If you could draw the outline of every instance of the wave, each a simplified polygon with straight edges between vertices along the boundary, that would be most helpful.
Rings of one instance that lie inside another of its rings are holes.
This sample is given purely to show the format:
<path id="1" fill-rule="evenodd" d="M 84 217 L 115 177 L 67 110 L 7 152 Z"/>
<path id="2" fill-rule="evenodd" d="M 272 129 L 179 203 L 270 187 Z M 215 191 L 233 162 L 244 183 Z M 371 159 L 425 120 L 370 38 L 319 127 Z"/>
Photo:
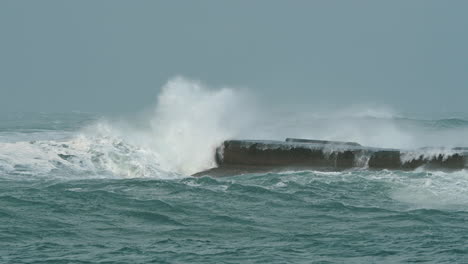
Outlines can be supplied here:
<path id="1" fill-rule="evenodd" d="M 158 154 L 146 149 L 128 144 L 121 138 L 108 135 L 90 135 L 82 134 L 75 136 L 71 139 L 58 141 L 51 140 L 14 142 L 0 143 L 0 170 L 11 176 L 40 176 L 73 178 L 94 177 L 141 177 L 150 176 L 165 178 L 175 177 L 174 173 L 164 169 L 159 162 Z"/>
<path id="2" fill-rule="evenodd" d="M 275 191 L 296 192 L 301 190 L 307 192 L 311 190 L 325 191 L 315 199 L 308 195 L 307 199 L 328 200 L 333 200 L 338 196 L 343 200 L 363 206 L 371 205 L 398 211 L 403 210 L 432 209 L 468 211 L 468 171 L 464 170 L 450 172 L 417 170 L 413 171 L 396 171 L 382 170 L 378 171 L 358 170 L 353 170 L 338 172 L 329 172 L 309 170 L 287 171 L 273 173 L 257 173 L 244 175 L 234 181 L 245 185 L 249 184 L 266 188 Z M 371 201 L 366 205 L 363 197 L 371 197 Z"/>
<path id="3" fill-rule="evenodd" d="M 26 129 L 22 123 L 22 130 L 4 131 L 3 135 L 7 138 L 0 143 L 0 171 L 9 175 L 39 175 L 75 177 L 144 177 L 172 178 L 185 176 L 215 166 L 213 151 L 226 138 L 235 137 L 250 116 L 243 93 L 230 88 L 212 89 L 201 83 L 178 77 L 168 82 L 162 89 L 154 108 L 146 112 L 137 120 L 99 120 L 74 133 L 63 133 L 57 138 L 57 131 L 38 131 L 36 127 L 48 127 L 43 124 L 34 124 L 34 128 Z M 236 111 L 244 113 L 235 115 Z"/>
<path id="4" fill-rule="evenodd" d="M 16 176 L 21 175 L 48 175 L 70 177 L 149 177 L 172 178 L 183 177 L 215 166 L 214 154 L 217 146 L 226 139 L 241 138 L 283 140 L 288 137 L 357 142 L 365 146 L 411 149 L 427 146 L 438 146 L 447 148 L 468 146 L 468 121 L 462 118 L 428 119 L 416 119 L 402 116 L 387 107 L 373 106 L 348 107 L 344 106 L 339 109 L 317 109 L 288 105 L 287 110 L 282 106 L 258 101 L 249 91 L 225 87 L 214 89 L 200 82 L 178 77 L 172 79 L 162 88 L 154 106 L 137 117 L 118 120 L 108 120 L 89 114 L 75 113 L 69 114 L 56 114 L 12 115 L 1 117 L 0 136 L 0 173 Z"/>

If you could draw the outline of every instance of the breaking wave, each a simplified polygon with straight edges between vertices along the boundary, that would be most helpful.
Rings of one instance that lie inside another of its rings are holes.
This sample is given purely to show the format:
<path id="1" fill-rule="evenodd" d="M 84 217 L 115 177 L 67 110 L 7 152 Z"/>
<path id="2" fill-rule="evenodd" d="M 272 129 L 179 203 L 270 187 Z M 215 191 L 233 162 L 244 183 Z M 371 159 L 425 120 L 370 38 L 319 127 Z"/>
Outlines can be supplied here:
<path id="1" fill-rule="evenodd" d="M 79 112 L 71 115 L 49 116 L 43 113 L 25 120 L 15 116 L 4 119 L 0 125 L 0 173 L 14 177 L 23 176 L 90 177 L 142 177 L 175 178 L 183 177 L 215 166 L 214 152 L 223 140 L 234 138 L 264 139 L 283 140 L 287 137 L 308 138 L 327 140 L 352 141 L 369 146 L 409 149 L 427 146 L 439 147 L 443 150 L 458 147 L 468 146 L 468 121 L 461 117 L 432 120 L 403 117 L 385 107 L 352 107 L 325 111 L 317 109 L 296 109 L 292 105 L 286 110 L 266 102 L 255 102 L 252 95 L 243 90 L 226 87 L 214 89 L 200 82 L 178 77 L 171 80 L 162 88 L 154 106 L 137 117 L 118 120 L 112 119 L 97 119 L 86 114 L 81 120 Z M 419 150 L 415 155 L 421 155 Z"/>
<path id="2" fill-rule="evenodd" d="M 151 177 L 166 178 L 183 177 L 214 166 L 213 151 L 224 139 L 236 136 L 251 115 L 242 92 L 236 91 L 230 88 L 212 89 L 199 82 L 191 81 L 178 77 L 168 82 L 162 89 L 154 109 L 146 112 L 136 120 L 100 120 L 74 133 L 64 133 L 62 137 L 54 138 L 57 132 L 45 130 L 33 135 L 40 140 L 26 140 L 34 134 L 15 134 L 8 130 L 8 140 L 0 143 L 0 170 L 10 175 L 53 175 L 60 176 L 121 177 Z M 232 115 L 240 109 L 247 115 Z M 11 140 L 12 136 L 18 140 Z M 23 128 L 23 132 L 28 130 Z"/>

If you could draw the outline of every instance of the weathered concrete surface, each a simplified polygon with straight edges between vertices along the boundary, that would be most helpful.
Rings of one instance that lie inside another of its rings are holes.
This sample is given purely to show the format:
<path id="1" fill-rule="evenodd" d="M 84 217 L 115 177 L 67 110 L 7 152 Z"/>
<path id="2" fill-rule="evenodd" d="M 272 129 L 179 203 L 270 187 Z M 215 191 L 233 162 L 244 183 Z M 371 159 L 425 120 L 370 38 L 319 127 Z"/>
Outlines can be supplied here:
<path id="1" fill-rule="evenodd" d="M 218 167 L 196 174 L 196 176 L 202 175 L 223 176 L 257 172 L 296 169 L 333 170 L 343 170 L 355 168 L 368 169 L 410 170 L 423 166 L 430 169 L 462 169 L 467 166 L 468 148 L 426 148 L 414 150 L 405 150 L 365 147 L 353 142 L 345 142 L 288 138 L 284 141 L 244 140 L 227 140 L 216 150 L 216 160 Z"/>

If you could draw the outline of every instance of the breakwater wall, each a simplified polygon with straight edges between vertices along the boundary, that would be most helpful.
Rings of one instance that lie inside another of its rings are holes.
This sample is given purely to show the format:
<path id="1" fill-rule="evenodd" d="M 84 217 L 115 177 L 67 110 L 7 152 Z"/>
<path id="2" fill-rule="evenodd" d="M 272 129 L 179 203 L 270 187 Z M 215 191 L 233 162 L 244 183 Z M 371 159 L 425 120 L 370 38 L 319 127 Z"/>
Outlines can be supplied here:
<path id="1" fill-rule="evenodd" d="M 433 148 L 429 147 L 411 150 L 366 147 L 354 142 L 347 142 L 301 139 L 288 138 L 284 141 L 252 140 L 226 140 L 216 151 L 215 157 L 218 167 L 208 171 L 214 174 L 230 174 L 281 169 L 305 169 L 328 170 L 343 170 L 355 168 L 370 169 L 411 170 L 421 167 L 429 169 L 443 169 L 452 170 L 463 169 L 468 166 L 468 148 Z"/>

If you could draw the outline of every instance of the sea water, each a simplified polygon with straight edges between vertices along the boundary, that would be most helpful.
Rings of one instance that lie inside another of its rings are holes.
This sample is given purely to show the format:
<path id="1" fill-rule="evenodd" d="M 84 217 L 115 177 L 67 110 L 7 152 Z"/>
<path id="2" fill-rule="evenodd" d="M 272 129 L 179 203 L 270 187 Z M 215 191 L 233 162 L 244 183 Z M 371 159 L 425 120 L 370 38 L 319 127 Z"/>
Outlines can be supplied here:
<path id="1" fill-rule="evenodd" d="M 278 173 L 254 173 L 223 178 L 193 177 L 189 175 L 215 166 L 214 150 L 223 140 L 232 138 L 277 139 L 292 137 L 353 141 L 369 146 L 403 148 L 468 146 L 468 120 L 460 113 L 438 117 L 395 114 L 387 109 L 353 108 L 322 111 L 288 111 L 271 108 L 261 110 L 253 106 L 246 92 L 228 88 L 210 89 L 199 83 L 177 78 L 163 87 L 154 106 L 131 118 L 79 112 L 59 113 L 2 113 L 0 117 L 0 263 L 344 263 L 468 263 L 468 171 L 443 172 L 420 169 L 413 171 L 373 171 L 362 169 L 337 172 L 303 171 L 286 171 Z"/>

